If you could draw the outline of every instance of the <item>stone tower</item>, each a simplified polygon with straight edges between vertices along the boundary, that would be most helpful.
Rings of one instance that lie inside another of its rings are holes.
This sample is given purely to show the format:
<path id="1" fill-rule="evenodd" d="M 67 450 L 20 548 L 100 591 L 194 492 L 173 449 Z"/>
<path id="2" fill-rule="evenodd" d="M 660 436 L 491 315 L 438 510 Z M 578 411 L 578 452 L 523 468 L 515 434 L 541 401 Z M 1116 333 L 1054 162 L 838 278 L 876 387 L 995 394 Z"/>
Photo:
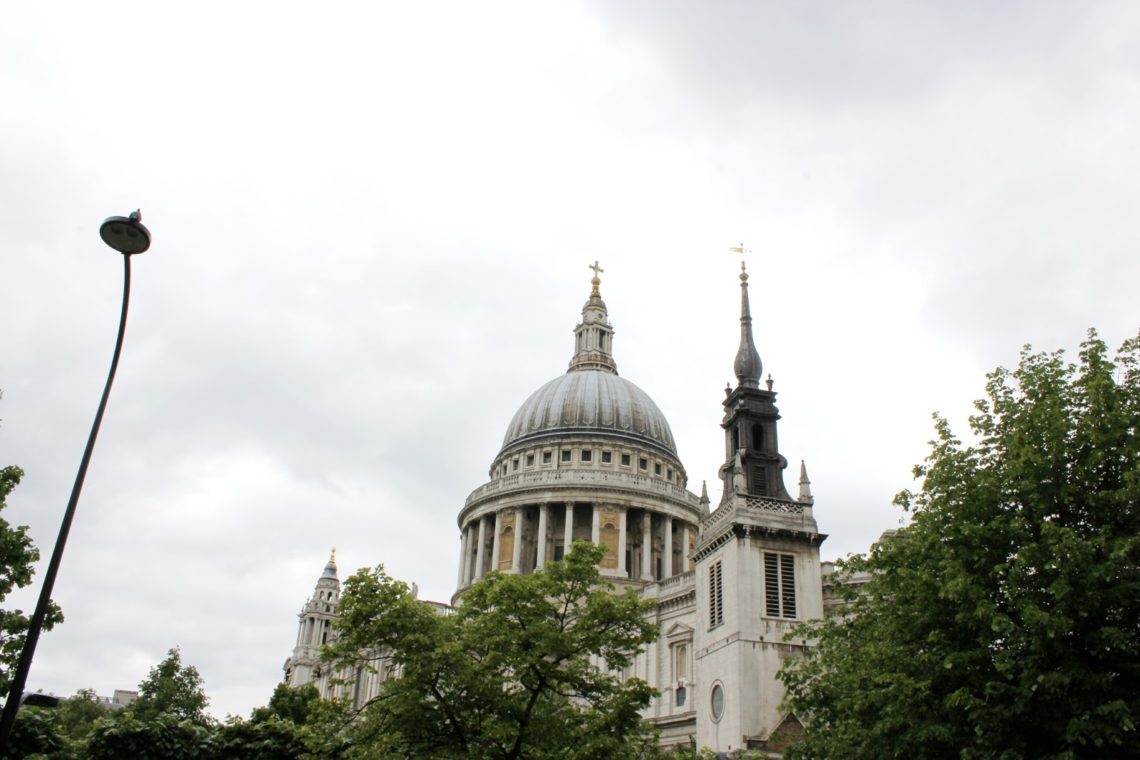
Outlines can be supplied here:
<path id="1" fill-rule="evenodd" d="M 761 362 L 753 337 L 747 274 L 743 266 L 740 277 L 742 298 L 740 344 L 734 364 L 737 386 L 726 390 L 722 426 L 725 431 L 726 460 L 720 471 L 725 490 L 718 508 L 702 521 L 700 539 L 695 550 L 697 602 L 694 643 L 697 672 L 701 674 L 696 702 L 697 744 L 725 750 L 761 746 L 789 718 L 779 708 L 784 692 L 776 674 L 785 658 L 800 655 L 806 642 L 784 642 L 784 635 L 802 620 L 823 617 L 819 549 L 825 536 L 818 532 L 804 469 L 799 499 L 790 498 L 782 478 L 788 461 L 779 453 L 777 431 L 779 415 L 770 378 L 761 388 Z"/>
<path id="2" fill-rule="evenodd" d="M 331 625 L 336 613 L 340 590 L 334 548 L 316 584 L 313 594 L 303 607 L 299 615 L 298 633 L 292 656 L 285 663 L 285 683 L 292 687 L 312 683 L 317 685 L 323 695 L 330 692 L 328 681 L 331 674 L 320 658 L 321 647 L 330 641 L 333 634 Z"/>

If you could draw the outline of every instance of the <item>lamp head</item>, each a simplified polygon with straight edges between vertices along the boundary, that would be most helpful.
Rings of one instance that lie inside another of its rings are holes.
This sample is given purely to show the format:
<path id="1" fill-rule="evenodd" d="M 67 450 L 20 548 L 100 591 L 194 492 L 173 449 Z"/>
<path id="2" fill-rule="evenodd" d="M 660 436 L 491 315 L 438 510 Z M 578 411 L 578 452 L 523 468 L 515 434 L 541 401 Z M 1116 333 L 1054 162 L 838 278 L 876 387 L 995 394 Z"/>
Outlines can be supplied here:
<path id="1" fill-rule="evenodd" d="M 102 239 L 108 246 L 125 255 L 143 253 L 149 248 L 151 240 L 149 231 L 141 222 L 141 213 L 136 209 L 129 217 L 113 216 L 106 219 L 102 222 L 99 232 Z"/>

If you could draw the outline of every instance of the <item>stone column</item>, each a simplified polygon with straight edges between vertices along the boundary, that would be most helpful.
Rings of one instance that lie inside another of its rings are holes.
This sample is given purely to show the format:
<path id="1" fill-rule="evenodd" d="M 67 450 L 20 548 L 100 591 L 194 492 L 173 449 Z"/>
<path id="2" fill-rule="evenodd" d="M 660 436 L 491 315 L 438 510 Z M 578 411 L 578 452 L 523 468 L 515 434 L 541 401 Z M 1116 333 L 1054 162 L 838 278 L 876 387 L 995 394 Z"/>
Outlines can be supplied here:
<path id="1" fill-rule="evenodd" d="M 544 502 L 539 506 L 539 514 L 537 544 L 536 561 L 535 569 L 539 570 L 544 567 L 546 560 L 547 536 L 548 504 Z"/>
<path id="2" fill-rule="evenodd" d="M 573 541 L 573 532 L 574 506 L 572 502 L 568 502 L 565 506 L 564 544 L 564 558 L 570 551 L 571 545 Z"/>
<path id="3" fill-rule="evenodd" d="M 673 575 L 672 558 L 673 551 L 672 534 L 672 517 L 665 515 L 663 521 L 664 540 L 663 557 L 663 563 L 662 580 L 669 578 Z"/>
<path id="4" fill-rule="evenodd" d="M 592 509 L 591 542 L 596 545 L 600 544 L 600 506 L 596 503 L 594 503 Z"/>
<path id="5" fill-rule="evenodd" d="M 627 528 L 628 510 L 624 507 L 620 509 L 617 566 L 618 574 L 623 577 L 628 577 L 629 573 L 626 564 L 627 542 Z"/>
<path id="6" fill-rule="evenodd" d="M 521 570 L 521 560 L 523 516 L 523 507 L 516 507 L 514 511 L 514 540 L 510 572 L 518 574 Z"/>
<path id="7" fill-rule="evenodd" d="M 478 520 L 478 541 L 476 549 L 476 563 L 474 577 L 475 581 L 484 577 L 486 536 L 485 537 L 486 525 L 486 521 L 485 516 L 481 516 Z"/>
<path id="8" fill-rule="evenodd" d="M 652 514 L 646 509 L 642 514 L 642 546 L 641 569 L 641 579 L 647 581 L 653 580 L 652 557 Z"/>
<path id="9" fill-rule="evenodd" d="M 468 544 L 468 529 L 465 527 L 461 532 L 461 547 L 460 558 L 457 581 L 457 587 L 461 588 L 465 585 L 466 575 L 466 569 L 469 563 L 467 554 Z"/>
<path id="10" fill-rule="evenodd" d="M 500 536 L 501 530 L 501 511 L 496 511 L 494 518 L 494 530 L 492 546 L 491 569 L 493 571 L 498 569 L 499 557 L 501 542 Z"/>
<path id="11" fill-rule="evenodd" d="M 682 553 L 681 572 L 686 572 L 690 570 L 689 549 L 690 525 L 686 522 L 682 524 L 682 534 L 681 539 Z"/>

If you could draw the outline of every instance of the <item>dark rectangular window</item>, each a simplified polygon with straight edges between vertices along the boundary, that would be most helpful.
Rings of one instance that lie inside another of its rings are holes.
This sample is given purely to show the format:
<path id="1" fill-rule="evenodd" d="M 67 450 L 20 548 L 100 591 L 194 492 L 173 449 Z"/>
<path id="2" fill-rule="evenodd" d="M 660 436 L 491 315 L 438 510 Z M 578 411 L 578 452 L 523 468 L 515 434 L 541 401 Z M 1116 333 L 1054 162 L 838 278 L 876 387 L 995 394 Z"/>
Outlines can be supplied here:
<path id="1" fill-rule="evenodd" d="M 621 456 L 621 465 L 626 466 L 630 466 L 631 458 L 629 454 L 624 454 L 624 452 Z"/>
<path id="2" fill-rule="evenodd" d="M 766 468 L 761 464 L 753 464 L 751 470 L 750 487 L 749 492 L 754 495 L 768 496 L 767 473 Z"/>
<path id="3" fill-rule="evenodd" d="M 796 618 L 796 608 L 794 566 L 794 555 L 764 552 L 764 566 L 765 610 L 769 617 Z"/>
<path id="4" fill-rule="evenodd" d="M 601 462 L 605 464 L 609 464 L 612 460 L 612 456 L 611 452 L 607 451 L 603 451 L 601 455 Z"/>
<path id="5" fill-rule="evenodd" d="M 722 570 L 721 563 L 719 560 L 710 566 L 709 585 L 709 629 L 715 628 L 723 623 L 723 603 Z"/>
<path id="6" fill-rule="evenodd" d="M 512 461 L 512 471 L 517 471 L 519 468 L 519 459 L 515 457 Z"/>
<path id="7" fill-rule="evenodd" d="M 587 449 L 581 451 L 580 457 L 582 462 L 592 462 L 592 451 Z"/>
<path id="8" fill-rule="evenodd" d="M 545 451 L 543 454 L 543 464 L 550 464 L 552 461 L 552 453 L 549 451 Z"/>
<path id="9" fill-rule="evenodd" d="M 562 450 L 561 453 L 561 462 L 566 463 L 571 462 L 572 454 L 571 450 Z"/>
<path id="10" fill-rule="evenodd" d="M 655 475 L 660 476 L 662 471 L 662 467 L 660 463 L 655 463 L 654 467 Z"/>
<path id="11" fill-rule="evenodd" d="M 639 469 L 646 470 L 648 466 L 648 460 L 645 458 L 639 458 Z"/>
<path id="12" fill-rule="evenodd" d="M 533 454 L 528 454 L 526 457 L 526 466 L 533 466 L 535 462 L 535 458 Z"/>

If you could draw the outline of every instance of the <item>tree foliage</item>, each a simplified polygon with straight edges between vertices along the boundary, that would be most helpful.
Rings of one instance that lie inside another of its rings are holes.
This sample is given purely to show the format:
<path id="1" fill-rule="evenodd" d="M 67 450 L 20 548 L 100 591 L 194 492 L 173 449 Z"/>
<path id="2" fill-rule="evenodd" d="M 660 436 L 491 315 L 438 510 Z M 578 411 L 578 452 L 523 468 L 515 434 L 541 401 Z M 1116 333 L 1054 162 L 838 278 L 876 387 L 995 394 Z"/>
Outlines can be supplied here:
<path id="1" fill-rule="evenodd" d="M 139 697 L 128 707 L 133 716 L 144 721 L 162 715 L 170 716 L 178 721 L 185 720 L 200 724 L 208 722 L 205 710 L 209 700 L 204 691 L 202 679 L 197 669 L 191 665 L 183 666 L 179 647 L 170 649 L 166 658 L 150 670 L 148 675 L 139 685 Z"/>
<path id="2" fill-rule="evenodd" d="M 623 681 L 618 674 L 658 632 L 645 618 L 646 605 L 631 591 L 616 593 L 598 575 L 602 548 L 577 542 L 564 560 L 547 564 L 544 570 L 527 575 L 493 573 L 469 589 L 455 613 L 445 616 L 414 598 L 407 585 L 388 576 L 381 567 L 358 572 L 345 582 L 336 623 L 339 639 L 325 650 L 335 667 L 352 672 L 361 667 L 375 667 L 381 654 L 399 669 L 399 677 L 383 681 L 379 696 L 360 711 L 359 720 L 348 728 L 359 757 L 510 758 L 622 758 L 641 746 L 645 735 L 639 711 L 648 704 L 654 691 L 637 677 Z"/>
<path id="3" fill-rule="evenodd" d="M 213 760 L 215 727 L 206 725 L 168 713 L 153 714 L 141 717 L 131 710 L 124 709 L 101 721 L 89 737 L 82 756 L 91 760 L 120 760 L 125 757 L 139 760 Z"/>
<path id="4" fill-rule="evenodd" d="M 67 752 L 68 743 L 61 734 L 58 719 L 54 708 L 23 706 L 19 711 L 10 736 L 7 757 L 11 760 L 21 760 L 25 758 L 50 758 L 69 759 L 74 756 Z"/>
<path id="5" fill-rule="evenodd" d="M 848 615 L 808 624 L 793 635 L 814 637 L 819 643 L 804 659 L 787 663 L 782 671 L 789 706 L 809 722 L 808 742 L 793 753 L 803 757 L 884 758 L 896 757 L 1103 758 L 1140 756 L 1140 424 L 1140 338 L 1127 341 L 1112 361 L 1103 342 L 1091 331 L 1075 367 L 1060 354 L 1023 351 L 1018 369 L 994 371 L 970 421 L 972 443 L 957 439 L 946 420 L 936 417 L 937 436 L 927 460 L 914 471 L 923 482 L 918 493 L 902 492 L 895 501 L 912 515 L 911 524 L 868 554 L 843 563 L 842 573 L 868 572 L 871 578 L 858 593 L 848 591 Z"/>
<path id="6" fill-rule="evenodd" d="M 316 709 L 321 699 L 319 691 L 315 685 L 311 683 L 296 687 L 292 687 L 285 683 L 279 683 L 275 689 L 267 706 L 253 709 L 251 716 L 250 723 L 265 722 L 274 718 L 293 722 L 297 726 L 305 725 Z"/>
<path id="7" fill-rule="evenodd" d="M 39 552 L 27 534 L 27 526 L 12 527 L 6 520 L 0 518 L 0 602 L 15 588 L 22 588 L 31 583 L 34 571 L 33 565 L 39 558 Z M 17 664 L 31 619 L 20 610 L 0 609 L 0 693 L 6 694 L 10 687 L 10 674 Z M 6 507 L 6 498 L 20 481 L 24 473 L 18 466 L 0 467 L 0 512 Z M 63 621 L 62 613 L 55 604 L 51 603 L 44 624 L 44 630 L 50 630 L 54 625 Z"/>
<path id="8" fill-rule="evenodd" d="M 82 742 L 88 737 L 98 721 L 109 713 L 110 708 L 99 699 L 94 690 L 88 689 L 80 689 L 73 697 L 61 701 L 53 711 L 57 719 L 61 734 L 74 745 Z"/>

